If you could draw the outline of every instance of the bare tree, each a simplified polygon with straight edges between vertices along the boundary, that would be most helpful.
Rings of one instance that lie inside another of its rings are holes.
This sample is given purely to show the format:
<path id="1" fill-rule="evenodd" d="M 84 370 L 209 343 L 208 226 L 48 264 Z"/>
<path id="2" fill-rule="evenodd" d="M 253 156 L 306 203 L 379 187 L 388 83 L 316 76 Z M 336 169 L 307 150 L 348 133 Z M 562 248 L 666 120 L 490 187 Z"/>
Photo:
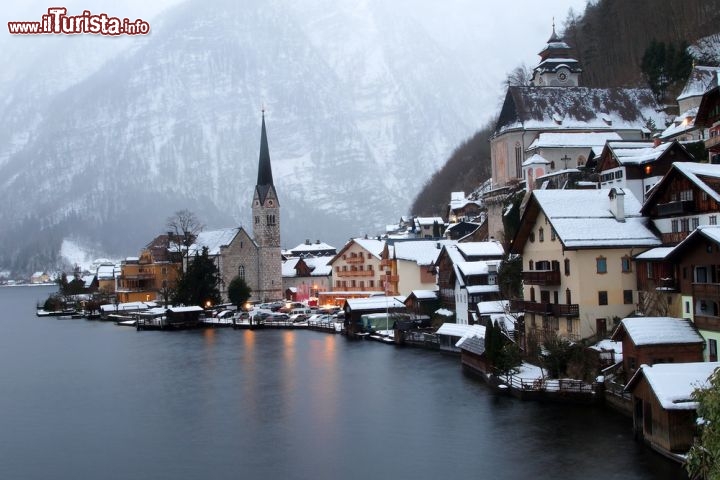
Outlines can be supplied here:
<path id="1" fill-rule="evenodd" d="M 648 289 L 638 292 L 638 309 L 644 316 L 657 316 L 662 317 L 670 315 L 671 307 L 668 298 L 667 292 L 660 291 L 656 289 Z"/>
<path id="2" fill-rule="evenodd" d="M 532 69 L 523 63 L 522 63 L 517 66 L 510 72 L 506 75 L 505 86 L 509 87 L 514 86 L 529 86 L 533 74 Z"/>
<path id="3" fill-rule="evenodd" d="M 175 212 L 173 216 L 169 217 L 166 224 L 168 231 L 172 238 L 169 238 L 170 248 L 182 254 L 183 273 L 186 267 L 189 254 L 189 248 L 195 241 L 198 234 L 202 231 L 204 227 L 198 219 L 194 212 L 185 209 Z"/>

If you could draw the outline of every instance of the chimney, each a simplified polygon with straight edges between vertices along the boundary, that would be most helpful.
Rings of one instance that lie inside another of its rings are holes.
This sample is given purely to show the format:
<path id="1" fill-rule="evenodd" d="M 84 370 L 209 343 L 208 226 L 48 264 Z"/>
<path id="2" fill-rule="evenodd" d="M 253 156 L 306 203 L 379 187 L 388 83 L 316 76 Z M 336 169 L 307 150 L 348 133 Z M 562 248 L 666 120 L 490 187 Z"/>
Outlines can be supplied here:
<path id="1" fill-rule="evenodd" d="M 656 147 L 660 145 L 661 144 L 661 140 L 659 134 L 657 134 L 653 136 L 653 147 Z"/>
<path id="2" fill-rule="evenodd" d="M 610 206 L 610 210 L 613 215 L 618 222 L 625 222 L 624 201 L 625 192 L 620 188 L 612 188 L 609 194 Z"/>
<path id="3" fill-rule="evenodd" d="M 305 240 L 305 245 L 310 245 L 310 240 L 308 239 Z"/>

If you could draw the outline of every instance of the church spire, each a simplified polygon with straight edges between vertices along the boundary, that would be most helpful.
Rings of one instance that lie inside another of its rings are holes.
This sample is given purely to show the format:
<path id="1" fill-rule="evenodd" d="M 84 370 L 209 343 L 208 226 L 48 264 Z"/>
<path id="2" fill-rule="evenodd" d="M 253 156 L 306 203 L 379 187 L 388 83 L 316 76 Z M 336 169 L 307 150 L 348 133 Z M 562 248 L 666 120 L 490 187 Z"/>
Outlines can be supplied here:
<path id="1" fill-rule="evenodd" d="M 262 114 L 261 141 L 260 148 L 258 169 L 257 186 L 268 186 L 273 185 L 272 171 L 268 145 L 264 113 L 264 108 Z"/>

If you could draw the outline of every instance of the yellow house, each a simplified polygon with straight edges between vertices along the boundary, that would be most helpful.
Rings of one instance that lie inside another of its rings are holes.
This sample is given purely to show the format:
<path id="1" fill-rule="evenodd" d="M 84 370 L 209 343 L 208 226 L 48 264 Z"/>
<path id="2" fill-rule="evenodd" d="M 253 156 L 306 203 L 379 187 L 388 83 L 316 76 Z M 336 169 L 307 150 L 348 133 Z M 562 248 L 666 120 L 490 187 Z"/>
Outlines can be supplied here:
<path id="1" fill-rule="evenodd" d="M 359 292 L 363 295 L 381 293 L 385 291 L 386 281 L 392 281 L 391 276 L 381 269 L 381 255 L 386 242 L 381 240 L 362 238 L 355 238 L 346 243 L 340 251 L 330 260 L 329 264 L 332 268 L 332 296 L 339 302 L 344 298 L 355 298 Z"/>
<path id="2" fill-rule="evenodd" d="M 387 242 L 382 253 L 381 265 L 386 268 L 386 276 L 389 280 L 387 293 L 391 295 L 402 295 L 407 296 L 415 290 L 435 290 L 437 286 L 437 281 L 434 263 L 440 252 L 444 241 L 432 240 L 410 240 L 404 241 L 396 240 L 391 244 Z"/>
<path id="3" fill-rule="evenodd" d="M 514 302 L 514 309 L 525 313 L 525 341 L 543 343 L 547 337 L 556 335 L 571 340 L 606 337 L 610 333 L 615 322 L 636 310 L 637 294 L 637 282 L 632 257 L 646 249 L 658 246 L 661 242 L 647 226 L 648 220 L 639 214 L 641 205 L 633 195 L 620 189 L 605 190 L 535 190 L 530 195 L 510 250 L 514 254 L 522 255 L 523 301 Z"/>
<path id="4" fill-rule="evenodd" d="M 161 301 L 176 284 L 181 268 L 181 254 L 171 246 L 171 240 L 169 235 L 164 234 L 157 237 L 144 248 L 139 257 L 130 257 L 121 262 L 121 272 L 117 279 L 116 295 L 118 303 L 156 301 Z"/>

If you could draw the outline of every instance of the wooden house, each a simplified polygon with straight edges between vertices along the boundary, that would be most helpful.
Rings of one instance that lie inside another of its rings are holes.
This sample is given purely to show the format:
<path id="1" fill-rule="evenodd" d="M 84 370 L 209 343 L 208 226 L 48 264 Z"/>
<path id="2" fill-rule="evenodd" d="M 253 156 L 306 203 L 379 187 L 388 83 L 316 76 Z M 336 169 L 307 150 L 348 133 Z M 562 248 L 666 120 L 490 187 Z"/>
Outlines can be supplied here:
<path id="1" fill-rule="evenodd" d="M 631 393 L 633 405 L 633 424 L 636 437 L 641 438 L 653 448 L 682 462 L 681 455 L 686 453 L 692 445 L 696 434 L 696 414 L 697 404 L 692 398 L 693 390 L 707 385 L 708 379 L 720 365 L 716 362 L 702 362 L 698 363 L 684 363 L 645 365 L 638 369 L 624 389 Z"/>
<path id="2" fill-rule="evenodd" d="M 345 329 L 347 335 L 353 335 L 363 332 L 361 316 L 369 314 L 384 313 L 406 313 L 406 308 L 404 303 L 399 298 L 387 296 L 374 296 L 367 298 L 348 298 L 343 305 Z"/>
<path id="3" fill-rule="evenodd" d="M 701 100 L 695 120 L 695 126 L 708 129 L 708 136 L 705 140 L 705 148 L 707 149 L 710 163 L 715 164 L 720 163 L 720 86 L 715 86 L 705 92 Z"/>
<path id="4" fill-rule="evenodd" d="M 720 226 L 700 226 L 667 255 L 667 260 L 676 265 L 677 277 L 676 275 L 680 298 L 678 305 L 682 311 L 681 316 L 692 319 L 706 343 L 705 354 L 705 360 L 712 361 L 718 361 L 718 344 L 720 340 Z"/>
<path id="5" fill-rule="evenodd" d="M 623 360 L 623 367 L 627 378 L 634 374 L 641 365 L 652 365 L 660 363 L 678 363 L 703 361 L 703 355 L 704 341 L 690 320 L 670 317 L 632 317 L 623 319 L 613 334 L 610 340 L 622 342 Z"/>

